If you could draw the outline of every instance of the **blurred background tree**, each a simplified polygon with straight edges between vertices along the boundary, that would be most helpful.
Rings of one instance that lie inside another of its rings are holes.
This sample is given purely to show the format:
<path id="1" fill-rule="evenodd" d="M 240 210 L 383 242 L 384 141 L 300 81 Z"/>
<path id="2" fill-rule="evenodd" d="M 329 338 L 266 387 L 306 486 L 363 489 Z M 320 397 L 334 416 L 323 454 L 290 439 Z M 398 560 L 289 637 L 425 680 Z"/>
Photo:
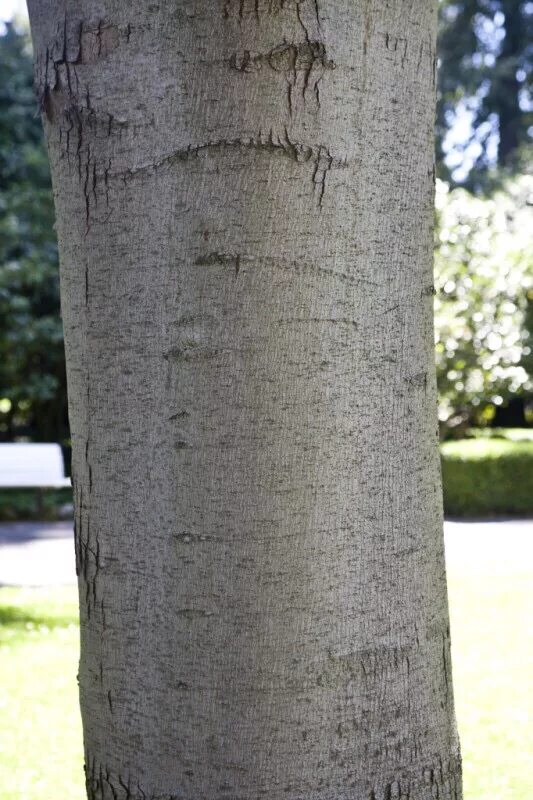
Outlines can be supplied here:
<path id="1" fill-rule="evenodd" d="M 62 331 L 59 309 L 59 284 L 57 247 L 54 230 L 54 216 L 51 183 L 42 130 L 33 88 L 32 58 L 27 36 L 8 23 L 0 42 L 0 438 L 6 441 L 22 435 L 36 441 L 65 441 L 69 436 L 66 403 L 66 388 Z"/>
<path id="2" fill-rule="evenodd" d="M 533 125 L 531 86 L 531 69 L 533 58 L 533 4 L 526 0 L 441 0 L 439 7 L 439 56 L 436 146 L 439 177 L 453 184 L 457 182 L 472 190 L 489 192 L 502 176 L 521 171 L 527 161 Z"/>
<path id="3" fill-rule="evenodd" d="M 533 184 L 526 174 L 530 163 L 533 126 L 533 107 L 531 87 L 533 3 L 522 0 L 441 0 L 439 4 L 439 56 L 436 137 L 437 174 L 444 182 L 437 186 L 436 297 L 436 354 L 440 401 L 439 414 L 444 434 L 462 435 L 468 425 L 527 426 L 532 398 L 533 294 L 533 256 L 531 247 Z"/>

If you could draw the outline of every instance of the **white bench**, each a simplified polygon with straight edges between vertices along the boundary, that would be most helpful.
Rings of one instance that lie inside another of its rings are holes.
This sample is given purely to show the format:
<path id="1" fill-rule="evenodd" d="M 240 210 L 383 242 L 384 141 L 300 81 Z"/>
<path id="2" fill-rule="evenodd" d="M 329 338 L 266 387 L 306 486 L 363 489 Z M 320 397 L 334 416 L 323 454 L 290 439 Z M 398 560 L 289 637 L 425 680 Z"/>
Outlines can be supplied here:
<path id="1" fill-rule="evenodd" d="M 59 488 L 71 486 L 70 478 L 65 477 L 63 457 L 59 444 L 21 443 L 0 444 L 0 488 Z"/>

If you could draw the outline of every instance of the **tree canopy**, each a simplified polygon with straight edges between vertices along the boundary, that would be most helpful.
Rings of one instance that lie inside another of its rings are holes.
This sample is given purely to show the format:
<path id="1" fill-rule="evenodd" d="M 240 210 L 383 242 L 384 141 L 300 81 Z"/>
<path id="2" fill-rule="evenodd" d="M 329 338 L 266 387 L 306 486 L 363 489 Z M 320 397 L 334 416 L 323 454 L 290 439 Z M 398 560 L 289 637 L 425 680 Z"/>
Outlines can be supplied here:
<path id="1" fill-rule="evenodd" d="M 533 122 L 531 88 L 533 4 L 522 0 L 441 0 L 439 11 L 439 52 L 437 126 L 437 159 L 440 178 L 453 182 L 457 179 L 471 189 L 490 189 L 498 167 L 508 173 L 520 170 L 530 144 Z M 459 135 L 453 136 L 453 128 L 459 123 Z"/>
<path id="2" fill-rule="evenodd" d="M 54 231 L 54 211 L 49 169 L 33 86 L 32 59 L 26 36 L 9 24 L 0 41 L 0 435 L 10 439 L 15 433 L 28 435 L 35 440 L 63 440 L 68 436 L 64 358 L 59 303 L 58 255 Z"/>

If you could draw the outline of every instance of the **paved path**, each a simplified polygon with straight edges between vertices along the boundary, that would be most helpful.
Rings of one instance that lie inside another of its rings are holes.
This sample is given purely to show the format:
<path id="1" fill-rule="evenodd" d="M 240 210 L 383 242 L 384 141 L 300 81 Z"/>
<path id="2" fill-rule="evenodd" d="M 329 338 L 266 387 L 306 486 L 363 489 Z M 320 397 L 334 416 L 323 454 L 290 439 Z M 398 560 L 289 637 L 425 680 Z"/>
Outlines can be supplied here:
<path id="1" fill-rule="evenodd" d="M 0 585 L 23 586 L 47 586 L 73 584 L 76 580 L 74 562 L 73 530 L 71 521 L 51 523 L 0 523 Z M 445 528 L 446 555 L 449 570 L 455 573 L 466 573 L 503 574 L 533 571 L 533 520 L 508 520 L 489 522 L 464 522 L 446 521 Z"/>
<path id="2" fill-rule="evenodd" d="M 533 572 L 533 520 L 504 520 L 485 522 L 445 521 L 446 560 L 449 573 L 467 574 L 500 575 Z"/>
<path id="3" fill-rule="evenodd" d="M 50 586 L 76 583 L 72 521 L 48 523 L 29 522 L 23 523 L 0 523 L 0 585 L 21 586 Z"/>

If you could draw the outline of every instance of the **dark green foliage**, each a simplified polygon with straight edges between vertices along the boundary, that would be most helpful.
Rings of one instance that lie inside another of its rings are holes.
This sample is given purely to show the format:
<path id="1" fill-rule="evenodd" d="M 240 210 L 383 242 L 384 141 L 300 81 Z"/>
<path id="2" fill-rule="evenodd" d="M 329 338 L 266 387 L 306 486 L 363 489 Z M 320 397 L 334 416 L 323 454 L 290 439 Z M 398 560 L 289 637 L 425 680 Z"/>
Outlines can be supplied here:
<path id="1" fill-rule="evenodd" d="M 73 503 L 72 492 L 71 488 L 41 490 L 28 488 L 14 489 L 0 489 L 0 521 L 33 520 L 45 520 L 49 521 L 59 519 L 62 506 Z"/>
<path id="2" fill-rule="evenodd" d="M 495 515 L 511 515 L 524 516 L 533 515 L 533 440 L 514 440 L 503 438 L 481 436 L 476 438 L 444 443 L 441 447 L 445 512 L 448 516 L 467 517 L 489 517 Z"/>
<path id="3" fill-rule="evenodd" d="M 490 188 L 490 135 L 495 128 L 499 135 L 496 163 L 507 172 L 520 171 L 520 162 L 526 158 L 525 148 L 532 142 L 528 129 L 533 123 L 531 109 L 531 67 L 533 59 L 532 40 L 533 15 L 531 4 L 522 0 L 441 0 L 439 8 L 439 95 L 437 113 L 437 156 L 439 176 L 450 181 L 450 172 L 444 163 L 443 142 L 447 132 L 453 123 L 454 114 L 460 101 L 466 101 L 473 114 L 473 137 L 479 144 L 478 153 L 466 183 L 470 189 Z"/>
<path id="4" fill-rule="evenodd" d="M 38 441 L 64 441 L 68 436 L 65 375 L 62 330 L 59 311 L 59 287 L 57 247 L 53 229 L 54 217 L 51 183 L 42 130 L 33 89 L 32 64 L 27 37 L 8 25 L 6 33 L 0 37 L 0 439 L 9 439 L 22 434 Z"/>

